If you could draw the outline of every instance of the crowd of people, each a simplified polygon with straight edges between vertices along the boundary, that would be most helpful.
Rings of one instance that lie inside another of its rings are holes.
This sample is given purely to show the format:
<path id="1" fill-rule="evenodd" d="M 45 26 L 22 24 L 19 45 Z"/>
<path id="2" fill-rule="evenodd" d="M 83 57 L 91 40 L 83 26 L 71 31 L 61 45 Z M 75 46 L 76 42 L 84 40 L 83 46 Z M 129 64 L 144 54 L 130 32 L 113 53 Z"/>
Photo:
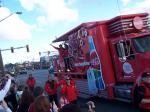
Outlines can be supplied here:
<path id="1" fill-rule="evenodd" d="M 16 83 L 18 82 L 12 81 L 11 75 L 6 75 L 5 78 L 0 80 L 0 112 L 81 112 L 81 110 L 80 105 L 79 107 L 77 103 L 78 95 L 78 91 L 76 87 L 75 82 L 71 77 L 67 75 L 64 78 L 63 76 L 58 79 L 60 80 L 58 80 L 50 75 L 48 75 L 48 79 L 43 86 L 44 87 L 38 86 L 36 86 L 36 81 L 32 74 L 29 74 L 29 76 L 26 81 L 26 85 L 20 85 Z M 85 105 L 94 105 L 93 102 L 89 102 Z M 92 108 L 90 108 L 89 112 L 95 112 L 93 111 L 95 110 L 91 111 L 93 109 Z M 92 107 L 96 108 L 93 106 L 89 106 Z"/>
<path id="2" fill-rule="evenodd" d="M 0 112 L 81 112 L 81 105 L 78 105 L 77 101 L 78 99 L 78 91 L 76 87 L 75 81 L 68 75 L 58 77 L 56 78 L 51 76 L 55 76 L 49 73 L 48 78 L 43 87 L 39 86 L 36 86 L 36 81 L 34 77 L 30 73 L 26 81 L 26 85 L 20 85 L 8 74 L 3 77 L 1 77 L 0 82 Z M 149 112 L 150 108 L 150 74 L 145 72 L 139 77 L 134 86 L 134 90 L 133 94 L 134 98 L 134 103 L 136 107 L 139 107 L 141 112 Z M 90 101 L 85 105 L 88 107 L 88 112 L 95 112 L 95 107 L 94 102 Z"/>

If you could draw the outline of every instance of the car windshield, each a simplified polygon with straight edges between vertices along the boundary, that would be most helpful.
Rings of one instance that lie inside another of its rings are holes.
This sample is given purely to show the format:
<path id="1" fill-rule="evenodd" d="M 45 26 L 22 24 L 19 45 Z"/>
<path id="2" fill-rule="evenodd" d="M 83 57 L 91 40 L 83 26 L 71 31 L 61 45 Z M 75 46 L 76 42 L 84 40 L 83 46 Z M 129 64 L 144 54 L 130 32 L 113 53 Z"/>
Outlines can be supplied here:
<path id="1" fill-rule="evenodd" d="M 150 36 L 143 36 L 145 37 L 141 37 L 135 38 L 134 37 L 133 42 L 136 52 L 142 53 L 140 52 L 150 52 Z"/>

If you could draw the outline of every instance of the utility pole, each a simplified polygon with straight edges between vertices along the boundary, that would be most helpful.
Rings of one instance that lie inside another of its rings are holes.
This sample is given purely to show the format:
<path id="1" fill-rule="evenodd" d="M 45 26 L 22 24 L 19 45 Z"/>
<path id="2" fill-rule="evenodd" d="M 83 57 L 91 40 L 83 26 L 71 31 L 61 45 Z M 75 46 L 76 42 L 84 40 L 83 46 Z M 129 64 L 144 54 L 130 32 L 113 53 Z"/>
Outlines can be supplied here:
<path id="1" fill-rule="evenodd" d="M 3 75 L 4 72 L 3 61 L 1 51 L 0 49 L 0 70 Z"/>

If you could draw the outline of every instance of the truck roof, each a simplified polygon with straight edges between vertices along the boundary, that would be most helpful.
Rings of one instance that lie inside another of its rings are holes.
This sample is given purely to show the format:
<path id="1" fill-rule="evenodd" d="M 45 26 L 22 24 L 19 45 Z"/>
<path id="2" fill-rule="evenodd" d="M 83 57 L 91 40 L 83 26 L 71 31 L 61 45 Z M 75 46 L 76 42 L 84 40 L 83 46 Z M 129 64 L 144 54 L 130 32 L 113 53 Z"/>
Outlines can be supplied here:
<path id="1" fill-rule="evenodd" d="M 133 18 L 137 16 L 141 17 L 145 17 L 148 16 L 148 13 L 139 13 L 137 14 L 133 14 L 123 15 L 117 16 L 109 20 L 108 23 L 109 24 L 113 23 L 120 20 L 121 19 L 129 19 Z"/>
<path id="2" fill-rule="evenodd" d="M 55 39 L 53 42 L 57 42 L 66 41 L 68 40 L 68 36 L 73 33 L 78 31 L 79 29 L 83 27 L 84 28 L 89 29 L 98 25 L 102 24 L 106 24 L 110 26 L 112 26 L 113 30 L 112 28 L 113 32 L 114 32 L 115 29 L 118 24 L 122 25 L 122 22 L 125 22 L 125 24 L 129 24 L 127 23 L 128 21 L 132 22 L 132 19 L 135 17 L 147 17 L 148 15 L 148 13 L 140 13 L 136 14 L 132 14 L 124 15 L 117 16 L 109 20 L 100 21 L 90 22 L 83 23 L 69 31 L 63 35 Z M 111 28 L 110 29 L 111 31 Z"/>
<path id="3" fill-rule="evenodd" d="M 69 31 L 63 35 L 55 39 L 53 42 L 57 42 L 66 41 L 68 40 L 68 36 L 73 33 L 77 31 L 81 28 L 83 27 L 88 29 L 97 25 L 100 24 L 106 23 L 108 21 L 97 21 L 93 22 L 89 22 L 83 23 Z"/>

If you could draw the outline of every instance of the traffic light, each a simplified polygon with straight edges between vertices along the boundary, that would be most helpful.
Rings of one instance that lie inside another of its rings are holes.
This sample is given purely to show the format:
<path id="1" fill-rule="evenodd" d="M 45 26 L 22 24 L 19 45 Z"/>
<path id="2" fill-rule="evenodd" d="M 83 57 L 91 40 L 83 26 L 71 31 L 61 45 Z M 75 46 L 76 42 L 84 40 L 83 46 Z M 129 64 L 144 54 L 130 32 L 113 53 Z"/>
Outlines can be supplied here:
<path id="1" fill-rule="evenodd" d="M 15 48 L 11 47 L 11 53 L 14 53 L 14 49 Z"/>
<path id="2" fill-rule="evenodd" d="M 26 45 L 27 52 L 29 52 L 29 45 Z"/>

